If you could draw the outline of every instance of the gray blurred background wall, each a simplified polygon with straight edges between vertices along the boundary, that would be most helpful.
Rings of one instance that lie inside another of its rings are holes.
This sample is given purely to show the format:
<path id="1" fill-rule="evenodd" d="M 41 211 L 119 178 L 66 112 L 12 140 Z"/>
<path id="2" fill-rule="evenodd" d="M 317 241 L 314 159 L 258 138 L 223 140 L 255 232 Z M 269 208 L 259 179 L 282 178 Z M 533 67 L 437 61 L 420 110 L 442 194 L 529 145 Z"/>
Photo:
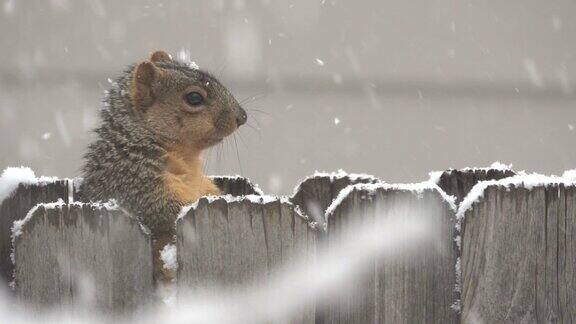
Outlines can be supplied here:
<path id="1" fill-rule="evenodd" d="M 92 137 L 90 131 L 98 122 L 98 110 L 108 81 L 128 64 L 146 58 L 152 50 L 163 49 L 178 57 L 186 57 L 219 76 L 239 99 L 257 97 L 247 105 L 250 123 L 234 138 L 205 155 L 208 173 L 244 174 L 272 193 L 289 193 L 297 180 L 317 170 L 338 170 L 371 173 L 393 183 L 425 180 L 428 171 L 449 167 L 484 166 L 496 160 L 527 170 L 557 174 L 576 166 L 576 84 L 576 21 L 576 2 L 570 0 L 548 1 L 525 0 L 499 1 L 441 0 L 387 1 L 298 0 L 292 1 L 207 1 L 1 0 L 0 29 L 0 166 L 27 165 L 44 175 L 78 176 L 83 150 Z"/>

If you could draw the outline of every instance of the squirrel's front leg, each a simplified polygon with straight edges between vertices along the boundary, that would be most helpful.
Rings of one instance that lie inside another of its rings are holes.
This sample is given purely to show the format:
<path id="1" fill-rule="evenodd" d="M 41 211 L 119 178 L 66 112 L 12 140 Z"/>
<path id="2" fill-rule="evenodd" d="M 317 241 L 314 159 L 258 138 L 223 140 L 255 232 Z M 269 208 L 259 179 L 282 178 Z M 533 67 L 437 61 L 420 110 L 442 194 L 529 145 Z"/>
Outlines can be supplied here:
<path id="1" fill-rule="evenodd" d="M 193 185 L 185 181 L 180 177 L 170 174 L 166 174 L 164 178 L 164 189 L 162 193 L 166 207 L 166 212 L 176 209 L 179 211 L 182 207 L 193 203 L 201 197 L 208 195 L 220 195 L 220 190 L 211 180 L 206 177 L 202 177 Z M 152 232 L 153 242 L 153 250 L 154 278 L 156 282 L 170 282 L 175 278 L 176 274 L 175 269 L 165 269 L 161 254 L 162 250 L 169 244 L 176 244 L 175 239 L 175 216 L 172 223 L 172 230 Z"/>
<path id="2" fill-rule="evenodd" d="M 162 258 L 162 252 L 167 246 L 176 244 L 176 219 L 179 212 L 184 204 L 179 201 L 169 192 L 164 190 L 161 194 L 164 207 L 159 215 L 167 215 L 163 217 L 161 216 L 158 218 L 164 218 L 158 221 L 163 225 L 151 229 L 152 245 L 153 277 L 155 284 L 159 285 L 171 282 L 176 278 L 176 269 L 169 269 L 164 267 L 164 262 Z"/>

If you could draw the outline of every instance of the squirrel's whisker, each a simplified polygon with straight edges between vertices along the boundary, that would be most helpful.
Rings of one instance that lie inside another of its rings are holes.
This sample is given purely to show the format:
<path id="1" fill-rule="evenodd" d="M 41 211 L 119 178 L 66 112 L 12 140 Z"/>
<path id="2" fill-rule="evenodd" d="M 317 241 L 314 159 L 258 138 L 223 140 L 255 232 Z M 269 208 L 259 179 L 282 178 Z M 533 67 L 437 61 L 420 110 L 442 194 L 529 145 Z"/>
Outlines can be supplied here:
<path id="1" fill-rule="evenodd" d="M 256 112 L 261 113 L 270 117 L 274 118 L 274 117 L 271 113 L 257 109 L 252 108 L 248 108 L 248 110 L 252 112 Z"/>
<path id="2" fill-rule="evenodd" d="M 210 158 L 211 158 L 213 154 L 213 150 L 214 149 L 210 148 L 207 153 L 205 158 L 203 162 L 203 166 L 202 168 L 205 173 L 208 171 Z"/>
<path id="3" fill-rule="evenodd" d="M 249 119 L 252 120 L 256 123 L 256 125 L 252 125 L 252 126 L 258 128 L 256 129 L 261 130 L 262 128 L 259 121 L 257 120 L 259 119 L 252 117 L 254 118 Z M 247 124 L 248 126 L 248 121 Z"/>
<path id="4" fill-rule="evenodd" d="M 221 67 L 218 69 L 216 74 L 218 77 L 219 79 L 222 75 L 222 74 L 228 65 L 228 62 L 226 61 L 224 61 Z"/>
<path id="5" fill-rule="evenodd" d="M 224 142 L 226 141 L 222 141 L 218 146 L 217 153 L 217 165 L 216 167 L 219 173 L 222 168 L 222 153 L 224 146 Z"/>
<path id="6" fill-rule="evenodd" d="M 241 133 L 239 130 L 238 134 L 241 144 L 245 146 L 243 147 L 246 149 L 248 149 L 248 148 L 245 141 L 241 135 Z"/>
<path id="7" fill-rule="evenodd" d="M 246 124 L 249 128 L 250 129 L 259 136 L 260 141 L 262 141 L 262 137 L 260 129 L 254 127 L 254 126 L 247 124 Z"/>
<path id="8" fill-rule="evenodd" d="M 240 103 L 241 105 L 245 105 L 249 104 L 266 97 L 266 95 L 265 93 L 262 93 L 247 97 L 241 100 Z"/>
<path id="9" fill-rule="evenodd" d="M 239 151 L 237 142 L 236 138 L 236 134 L 234 132 L 233 136 L 236 152 L 238 164 L 239 164 L 240 172 L 242 174 L 244 173 L 243 170 L 241 162 L 239 155 Z"/>

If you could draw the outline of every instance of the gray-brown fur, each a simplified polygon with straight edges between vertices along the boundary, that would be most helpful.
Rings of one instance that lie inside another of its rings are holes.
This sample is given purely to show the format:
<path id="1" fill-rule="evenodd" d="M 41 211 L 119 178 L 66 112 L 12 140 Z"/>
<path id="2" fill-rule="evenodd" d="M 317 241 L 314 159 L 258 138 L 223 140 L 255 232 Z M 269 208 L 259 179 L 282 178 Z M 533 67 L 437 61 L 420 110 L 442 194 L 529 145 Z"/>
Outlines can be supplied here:
<path id="1" fill-rule="evenodd" d="M 146 105 L 134 100 L 134 74 L 139 65 L 129 67 L 115 82 L 104 99 L 104 106 L 100 113 L 102 123 L 95 131 L 97 138 L 88 148 L 83 169 L 84 180 L 82 187 L 83 197 L 93 201 L 116 199 L 121 206 L 138 217 L 155 233 L 173 233 L 175 217 L 180 210 L 182 204 L 169 193 L 163 182 L 162 174 L 166 168 L 166 154 L 168 148 L 184 144 L 175 129 L 182 123 L 182 110 L 175 109 L 170 112 L 172 96 L 167 95 L 195 84 L 207 91 L 207 106 L 212 105 L 217 106 L 214 111 L 214 126 L 218 126 L 222 118 L 232 114 L 246 118 L 245 113 L 227 89 L 211 75 L 203 71 L 191 68 L 187 64 L 170 60 L 153 63 L 162 73 L 163 77 L 153 83 L 150 88 L 154 93 L 158 104 L 166 109 L 160 117 L 152 119 L 145 115 Z M 216 143 L 207 142 L 202 144 L 202 149 Z"/>

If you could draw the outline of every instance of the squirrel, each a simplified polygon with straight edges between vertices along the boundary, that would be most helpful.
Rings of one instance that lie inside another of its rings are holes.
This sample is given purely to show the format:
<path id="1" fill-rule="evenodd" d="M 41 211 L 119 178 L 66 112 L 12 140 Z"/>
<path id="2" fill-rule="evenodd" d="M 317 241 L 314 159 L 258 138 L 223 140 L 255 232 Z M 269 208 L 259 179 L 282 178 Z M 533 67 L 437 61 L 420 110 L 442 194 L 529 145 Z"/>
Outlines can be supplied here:
<path id="1" fill-rule="evenodd" d="M 211 74 L 173 59 L 165 51 L 156 51 L 146 60 L 131 66 L 116 80 L 104 99 L 104 107 L 100 110 L 101 125 L 95 129 L 97 137 L 88 147 L 82 171 L 84 179 L 80 189 L 84 199 L 95 201 L 116 200 L 120 206 L 135 216 L 150 229 L 153 245 L 154 280 L 167 280 L 174 276 L 162 267 L 160 252 L 166 245 L 172 243 L 175 235 L 175 220 L 182 207 L 189 204 L 206 195 L 220 195 L 219 189 L 202 171 L 201 152 L 220 142 L 247 121 L 247 114 L 230 92 Z"/>

